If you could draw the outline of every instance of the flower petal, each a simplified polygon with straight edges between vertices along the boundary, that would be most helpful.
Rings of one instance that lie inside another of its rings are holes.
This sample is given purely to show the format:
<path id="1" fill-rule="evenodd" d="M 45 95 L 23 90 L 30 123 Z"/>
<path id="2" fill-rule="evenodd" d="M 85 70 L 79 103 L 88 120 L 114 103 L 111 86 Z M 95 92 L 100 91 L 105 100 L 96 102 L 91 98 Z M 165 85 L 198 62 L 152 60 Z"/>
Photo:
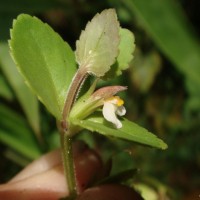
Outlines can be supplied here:
<path id="1" fill-rule="evenodd" d="M 117 108 L 116 113 L 116 114 L 120 116 L 124 116 L 126 114 L 126 110 L 124 106 L 121 106 Z"/>
<path id="2" fill-rule="evenodd" d="M 95 91 L 92 95 L 93 98 L 98 99 L 102 99 L 104 100 L 109 98 L 113 96 L 119 92 L 126 90 L 128 88 L 125 86 L 108 86 L 101 88 Z"/>
<path id="3" fill-rule="evenodd" d="M 122 123 L 120 122 L 116 116 L 117 106 L 109 102 L 105 102 L 103 108 L 103 115 L 106 120 L 112 123 L 117 127 L 115 128 L 120 128 L 122 127 Z"/>

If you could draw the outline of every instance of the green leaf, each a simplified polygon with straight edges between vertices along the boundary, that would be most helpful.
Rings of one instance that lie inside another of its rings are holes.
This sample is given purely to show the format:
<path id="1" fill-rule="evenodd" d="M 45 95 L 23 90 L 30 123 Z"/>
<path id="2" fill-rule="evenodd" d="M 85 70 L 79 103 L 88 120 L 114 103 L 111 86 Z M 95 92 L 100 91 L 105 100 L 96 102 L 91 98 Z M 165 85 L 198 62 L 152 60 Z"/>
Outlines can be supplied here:
<path id="1" fill-rule="evenodd" d="M 26 157 L 25 157 L 21 154 L 20 154 L 13 149 L 9 148 L 7 148 L 3 153 L 4 156 L 9 160 L 10 160 L 18 165 L 23 167 L 27 166 L 30 162 L 31 160 Z"/>
<path id="2" fill-rule="evenodd" d="M 34 136 L 33 132 L 31 132 L 26 120 L 19 115 L 18 114 L 7 107 L 2 105 L 0 105 L 0 119 L 1 117 L 0 124 L 0 128 L 1 126 L 0 133 L 0 141 L 27 158 L 31 160 L 38 158 L 42 153 L 38 147 L 38 144 L 35 139 Z"/>
<path id="3" fill-rule="evenodd" d="M 118 69 L 116 73 L 119 75 L 123 72 L 120 71 L 127 69 L 128 67 L 129 62 L 133 59 L 133 53 L 135 49 L 135 39 L 133 33 L 127 29 L 123 29 L 125 28 L 121 29 L 120 30 L 120 41 L 119 48 L 120 52 L 117 58 Z"/>
<path id="4" fill-rule="evenodd" d="M 57 119 L 61 119 L 63 115 L 61 115 L 65 100 L 68 89 L 76 70 L 75 58 L 72 50 L 68 44 L 64 42 L 58 34 L 54 32 L 52 28 L 45 24 L 35 17 L 30 16 L 25 14 L 20 14 L 13 24 L 13 28 L 11 31 L 11 38 L 10 42 L 11 52 L 14 59 L 20 71 L 24 77 L 27 83 L 32 89 L 34 92 L 47 108 Z"/>
<path id="5" fill-rule="evenodd" d="M 4 98 L 9 101 L 11 101 L 13 98 L 13 94 L 10 88 L 2 74 L 0 74 L 0 89 L 1 87 L 0 92 L 0 96 Z"/>
<path id="6" fill-rule="evenodd" d="M 17 70 L 16 66 L 13 61 L 9 53 L 9 49 L 7 44 L 0 44 L 0 61 L 1 65 L 0 66 L 3 72 L 14 91 L 20 103 L 29 122 L 34 131 L 37 135 L 39 138 L 40 130 L 40 125 L 39 108 L 37 99 L 32 93 L 28 87 L 26 86 L 22 77 Z"/>
<path id="7" fill-rule="evenodd" d="M 194 79 L 192 80 L 193 79 L 188 79 L 186 82 L 186 87 L 187 89 L 190 93 L 190 95 L 186 103 L 185 109 L 186 113 L 190 113 L 191 111 L 194 112 L 199 112 L 200 108 L 200 84 L 197 84 L 195 80 Z"/>
<path id="8" fill-rule="evenodd" d="M 151 133 L 144 128 L 126 119 L 122 119 L 122 128 L 118 129 L 114 128 L 110 123 L 104 120 L 101 113 L 97 113 L 84 120 L 75 120 L 74 123 L 75 125 L 79 125 L 80 127 L 88 129 L 88 130 L 98 132 L 103 135 L 107 136 L 111 136 L 135 142 L 153 147 L 159 148 L 162 149 L 166 149 L 168 145 L 164 143 L 161 139 L 157 138 L 157 136 Z"/>
<path id="9" fill-rule="evenodd" d="M 109 70 L 111 65 L 114 63 L 119 52 L 118 48 L 120 40 L 119 33 L 119 24 L 116 13 L 114 9 L 107 9 L 102 12 L 94 17 L 87 25 L 85 30 L 81 33 L 80 38 L 76 43 L 76 58 L 81 68 L 86 68 L 88 72 L 95 75 L 99 77 L 103 76 Z"/>
<path id="10" fill-rule="evenodd" d="M 118 76 L 122 74 L 122 70 L 126 70 L 129 66 L 130 61 L 133 59 L 133 53 L 135 49 L 135 39 L 133 33 L 127 29 L 121 28 L 120 31 L 120 39 L 119 50 L 119 54 L 115 63 L 115 64 L 112 65 L 110 70 L 109 70 L 105 76 L 105 78 L 112 78 L 116 76 Z"/>

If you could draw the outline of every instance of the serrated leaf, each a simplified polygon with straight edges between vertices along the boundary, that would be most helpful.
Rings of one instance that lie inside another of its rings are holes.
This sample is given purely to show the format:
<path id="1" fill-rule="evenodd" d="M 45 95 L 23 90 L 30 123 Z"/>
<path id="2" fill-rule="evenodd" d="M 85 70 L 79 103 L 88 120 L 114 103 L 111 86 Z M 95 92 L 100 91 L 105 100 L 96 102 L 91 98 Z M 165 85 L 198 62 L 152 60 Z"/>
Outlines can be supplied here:
<path id="1" fill-rule="evenodd" d="M 20 14 L 13 24 L 13 28 L 11 31 L 11 38 L 10 42 L 11 52 L 20 72 L 21 72 L 25 79 L 27 83 L 32 89 L 34 92 L 47 108 L 57 119 L 61 119 L 62 115 L 61 115 L 64 104 L 67 91 L 76 70 L 75 58 L 72 50 L 68 44 L 64 42 L 58 34 L 54 32 L 52 28 L 35 17 L 30 16 L 25 14 Z"/>
<path id="2" fill-rule="evenodd" d="M 133 55 L 135 48 L 135 39 L 133 33 L 127 29 L 121 28 L 120 31 L 120 39 L 119 50 L 119 54 L 116 61 L 111 67 L 111 68 L 107 73 L 105 76 L 106 80 L 108 78 L 113 78 L 113 77 L 121 75 L 123 70 L 126 70 L 129 66 L 130 61 L 133 59 Z"/>
<path id="3" fill-rule="evenodd" d="M 17 70 L 16 66 L 13 61 L 9 53 L 9 49 L 7 44 L 2 43 L 0 46 L 0 63 L 1 63 L 0 67 L 2 70 L 12 88 L 15 93 L 18 100 L 21 105 L 24 112 L 31 126 L 39 138 L 40 136 L 40 125 L 39 108 L 38 101 L 35 95 L 33 95 L 29 88 L 26 86 L 23 79 Z"/>
<path id="4" fill-rule="evenodd" d="M 87 129 L 91 131 L 94 131 L 106 136 L 111 136 L 127 140 L 154 147 L 162 149 L 166 149 L 167 148 L 167 144 L 165 143 L 155 135 L 149 132 L 149 131 L 133 122 L 130 121 L 126 119 L 121 119 L 122 124 L 122 128 L 118 129 L 115 128 L 108 122 L 103 118 L 101 113 L 97 113 L 84 120 L 78 120 L 74 121 L 74 124 L 81 126 L 83 128 Z"/>
<path id="5" fill-rule="evenodd" d="M 94 17 L 87 25 L 85 30 L 81 33 L 80 38 L 76 43 L 76 59 L 80 66 L 80 68 L 87 68 L 87 71 L 99 77 L 103 76 L 109 70 L 111 65 L 114 63 L 117 56 L 119 52 L 118 48 L 120 40 L 119 35 L 119 24 L 116 13 L 114 9 L 107 9 L 102 12 Z"/>
<path id="6" fill-rule="evenodd" d="M 133 53 L 135 49 L 135 39 L 133 33 L 127 29 L 123 29 L 125 28 L 121 29 L 120 30 L 120 41 L 119 48 L 120 52 L 117 58 L 118 68 L 117 75 L 120 75 L 122 70 L 124 70 L 128 68 L 129 61 L 130 62 L 133 58 Z"/>

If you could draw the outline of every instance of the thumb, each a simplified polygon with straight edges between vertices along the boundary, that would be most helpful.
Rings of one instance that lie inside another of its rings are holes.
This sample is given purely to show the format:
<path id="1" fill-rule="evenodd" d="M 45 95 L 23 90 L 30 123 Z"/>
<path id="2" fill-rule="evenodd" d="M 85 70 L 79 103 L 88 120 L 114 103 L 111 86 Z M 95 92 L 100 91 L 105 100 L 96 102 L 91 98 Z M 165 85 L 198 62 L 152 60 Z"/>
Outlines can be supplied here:
<path id="1" fill-rule="evenodd" d="M 67 184 L 65 180 L 63 167 L 62 166 L 61 154 L 60 150 L 56 150 L 45 155 L 40 158 L 32 163 L 28 166 L 21 172 L 9 182 L 0 186 L 0 199 L 9 200 L 23 199 L 24 200 L 56 200 L 60 198 L 69 194 L 69 192 L 67 189 Z M 81 150 L 75 150 L 76 153 L 75 158 L 75 166 L 77 177 L 78 184 L 80 192 L 84 188 L 95 176 L 97 169 L 101 167 L 101 162 L 99 158 L 94 151 L 85 148 Z M 85 170 L 89 168 L 89 171 Z"/>

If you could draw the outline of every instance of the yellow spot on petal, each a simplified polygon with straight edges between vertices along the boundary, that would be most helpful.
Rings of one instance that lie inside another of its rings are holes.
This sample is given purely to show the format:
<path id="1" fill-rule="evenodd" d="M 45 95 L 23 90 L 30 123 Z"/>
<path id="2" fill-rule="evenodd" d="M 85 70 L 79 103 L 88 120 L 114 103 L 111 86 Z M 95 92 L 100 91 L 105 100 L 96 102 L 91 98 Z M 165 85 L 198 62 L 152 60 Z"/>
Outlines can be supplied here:
<path id="1" fill-rule="evenodd" d="M 118 96 L 115 96 L 111 97 L 107 99 L 106 98 L 106 102 L 110 102 L 118 106 L 119 107 L 123 105 L 124 103 L 124 101 Z"/>

